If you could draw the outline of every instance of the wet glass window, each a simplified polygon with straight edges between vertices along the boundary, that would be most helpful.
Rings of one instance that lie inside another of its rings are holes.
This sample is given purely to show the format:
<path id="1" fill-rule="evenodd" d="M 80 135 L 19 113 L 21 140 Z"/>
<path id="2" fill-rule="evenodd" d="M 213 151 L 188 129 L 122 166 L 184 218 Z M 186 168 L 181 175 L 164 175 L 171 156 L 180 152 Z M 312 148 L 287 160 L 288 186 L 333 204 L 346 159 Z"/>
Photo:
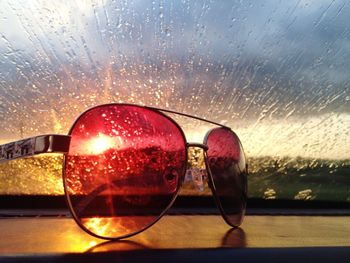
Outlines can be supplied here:
<path id="1" fill-rule="evenodd" d="M 5 1 L 0 1 L 0 143 L 46 133 L 66 134 L 79 114 L 90 107 L 104 103 L 121 102 L 160 107 L 203 117 L 230 126 L 240 137 L 249 161 L 249 197 L 270 199 L 327 200 L 350 201 L 350 179 L 349 175 L 350 157 L 350 25 L 348 21 L 350 6 L 347 1 L 294 0 L 290 1 L 188 1 L 140 1 L 136 0 L 74 1 Z M 61 164 L 62 155 L 45 155 L 37 158 L 23 159 L 0 164 L 0 194 L 62 194 Z M 189 141 L 201 142 L 208 127 L 180 120 Z"/>

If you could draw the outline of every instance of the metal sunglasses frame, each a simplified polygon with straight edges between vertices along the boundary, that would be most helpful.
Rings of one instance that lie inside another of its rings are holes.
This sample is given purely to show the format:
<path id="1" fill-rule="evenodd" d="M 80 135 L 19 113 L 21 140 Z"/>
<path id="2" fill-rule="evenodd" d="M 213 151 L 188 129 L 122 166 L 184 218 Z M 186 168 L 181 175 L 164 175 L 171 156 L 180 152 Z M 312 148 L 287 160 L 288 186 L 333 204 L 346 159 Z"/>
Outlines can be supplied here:
<path id="1" fill-rule="evenodd" d="M 117 237 L 106 237 L 98 235 L 90 231 L 81 223 L 73 209 L 66 188 L 66 178 L 65 173 L 66 155 L 69 150 L 72 129 L 81 117 L 88 112 L 99 107 L 116 106 L 130 106 L 143 108 L 157 113 L 163 116 L 175 124 L 181 133 L 186 143 L 186 151 L 188 154 L 188 150 L 191 146 L 203 149 L 204 155 L 205 165 L 208 176 L 207 180 L 210 187 L 217 206 L 223 218 L 227 224 L 236 229 L 242 222 L 245 214 L 247 195 L 246 197 L 247 189 L 245 189 L 244 204 L 241 220 L 237 225 L 233 225 L 228 218 L 221 204 L 220 199 L 216 191 L 212 173 L 209 166 L 207 152 L 208 148 L 207 143 L 208 136 L 214 129 L 223 128 L 229 130 L 238 138 L 238 137 L 232 130 L 231 128 L 222 124 L 199 117 L 171 110 L 161 108 L 125 103 L 110 103 L 108 104 L 102 104 L 88 109 L 79 115 L 74 122 L 68 134 L 69 135 L 53 134 L 46 134 L 32 137 L 0 145 L 0 163 L 16 159 L 47 153 L 60 153 L 64 154 L 64 159 L 62 165 L 62 172 L 65 196 L 66 202 L 71 214 L 78 225 L 86 232 L 91 235 L 102 239 L 113 240 L 117 240 L 129 237 L 137 234 L 147 229 L 157 222 L 170 208 L 173 204 L 177 196 L 185 177 L 186 168 L 182 176 L 183 180 L 179 180 L 176 193 L 170 203 L 154 221 L 140 230 L 132 233 Z M 212 124 L 218 126 L 217 128 L 210 129 L 205 136 L 203 143 L 199 143 L 187 142 L 184 132 L 177 122 L 163 112 L 182 116 Z M 247 175 L 248 165 L 245 166 L 245 173 Z M 185 162 L 188 163 L 188 155 L 187 153 Z M 246 179 L 245 175 L 245 186 L 247 187 Z M 245 159 L 244 151 L 241 151 Z M 242 145 L 238 139 L 240 145 L 243 150 Z"/>

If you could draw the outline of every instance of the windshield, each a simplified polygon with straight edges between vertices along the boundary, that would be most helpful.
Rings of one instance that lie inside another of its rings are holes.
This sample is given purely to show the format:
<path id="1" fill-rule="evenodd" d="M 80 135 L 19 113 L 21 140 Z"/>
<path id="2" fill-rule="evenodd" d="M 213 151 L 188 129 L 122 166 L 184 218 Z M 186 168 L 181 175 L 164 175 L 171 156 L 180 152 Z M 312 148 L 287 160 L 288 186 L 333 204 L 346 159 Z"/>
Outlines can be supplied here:
<path id="1" fill-rule="evenodd" d="M 82 1 L 44 2 L 32 1 L 0 1 L 0 143 L 46 133 L 67 134 L 76 117 L 87 108 L 103 103 L 118 102 L 133 103 L 164 108 L 199 116 L 230 126 L 240 137 L 249 162 L 249 197 L 273 199 L 350 201 L 349 167 L 350 163 L 350 91 L 349 63 L 350 59 L 350 27 L 348 21 L 350 6 L 346 1 L 265 1 L 261 2 L 239 1 Z M 50 156 L 46 155 L 37 158 L 23 159 L 0 164 L 0 194 L 63 194 L 61 171 L 62 155 Z M 208 126 L 179 119 L 189 141 L 202 142 Z"/>

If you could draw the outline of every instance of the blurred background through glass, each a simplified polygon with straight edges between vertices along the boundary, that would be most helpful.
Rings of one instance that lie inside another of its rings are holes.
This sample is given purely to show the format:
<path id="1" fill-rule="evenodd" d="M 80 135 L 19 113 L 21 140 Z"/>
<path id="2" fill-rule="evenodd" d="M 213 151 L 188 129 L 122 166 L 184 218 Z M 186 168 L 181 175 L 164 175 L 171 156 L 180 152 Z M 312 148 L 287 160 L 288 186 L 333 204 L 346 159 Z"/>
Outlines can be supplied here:
<path id="1" fill-rule="evenodd" d="M 0 1 L 0 122 L 1 128 L 0 143 L 45 133 L 67 133 L 75 118 L 87 108 L 103 103 L 118 102 L 134 103 L 166 108 L 207 118 L 230 126 L 240 137 L 250 162 L 249 196 L 268 199 L 337 200 L 350 202 L 350 181 L 349 177 L 350 155 L 350 74 L 350 26 L 348 22 L 350 4 L 346 1 L 305 0 L 252 2 L 248 1 L 131 1 L 29 1 Z M 60 156 L 44 157 L 14 161 L 0 166 L 0 194 L 62 194 Z M 178 120 L 184 128 L 188 140 L 201 142 L 208 127 L 186 122 Z"/>

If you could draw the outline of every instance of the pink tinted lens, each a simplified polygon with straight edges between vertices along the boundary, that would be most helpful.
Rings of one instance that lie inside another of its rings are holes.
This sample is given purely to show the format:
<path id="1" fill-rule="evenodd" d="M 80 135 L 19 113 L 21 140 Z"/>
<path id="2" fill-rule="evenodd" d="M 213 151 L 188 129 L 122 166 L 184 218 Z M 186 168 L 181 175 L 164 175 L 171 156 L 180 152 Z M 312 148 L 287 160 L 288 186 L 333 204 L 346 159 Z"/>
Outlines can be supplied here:
<path id="1" fill-rule="evenodd" d="M 212 175 L 213 193 L 216 197 L 224 217 L 229 224 L 233 226 L 237 226 L 241 224 L 245 212 L 247 191 L 246 164 L 245 157 L 239 139 L 231 130 L 223 128 L 212 129 L 205 140 L 208 147 L 207 155 L 208 159 L 208 165 Z"/>
<path id="2" fill-rule="evenodd" d="M 134 234 L 153 224 L 174 200 L 186 169 L 186 144 L 184 136 L 180 128 L 170 119 L 158 112 L 143 107 L 128 105 L 104 105 L 92 109 L 84 113 L 76 122 L 71 130 L 71 140 L 69 152 L 66 157 L 65 170 L 65 189 L 67 198 L 76 221 L 88 232 L 103 238 L 118 238 Z"/>

